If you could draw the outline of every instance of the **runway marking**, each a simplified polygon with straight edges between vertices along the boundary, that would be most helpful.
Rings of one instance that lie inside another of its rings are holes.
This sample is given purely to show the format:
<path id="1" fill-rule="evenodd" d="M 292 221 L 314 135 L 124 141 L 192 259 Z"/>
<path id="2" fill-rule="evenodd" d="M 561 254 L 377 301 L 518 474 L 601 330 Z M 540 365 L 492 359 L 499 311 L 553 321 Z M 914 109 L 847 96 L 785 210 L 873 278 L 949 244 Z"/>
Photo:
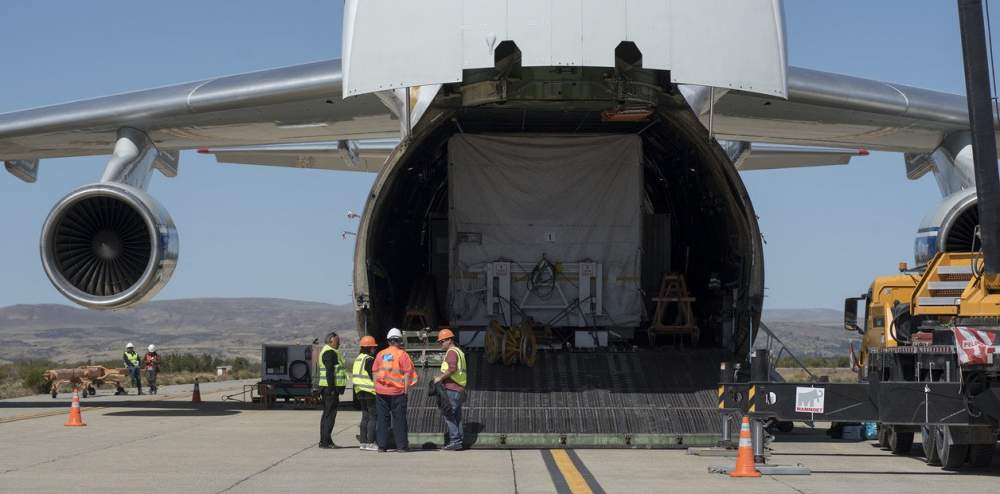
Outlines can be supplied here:
<path id="1" fill-rule="evenodd" d="M 594 478 L 577 454 L 572 450 L 558 449 L 554 450 L 542 450 L 543 459 L 558 493 L 563 494 L 605 494 L 604 490 Z"/>

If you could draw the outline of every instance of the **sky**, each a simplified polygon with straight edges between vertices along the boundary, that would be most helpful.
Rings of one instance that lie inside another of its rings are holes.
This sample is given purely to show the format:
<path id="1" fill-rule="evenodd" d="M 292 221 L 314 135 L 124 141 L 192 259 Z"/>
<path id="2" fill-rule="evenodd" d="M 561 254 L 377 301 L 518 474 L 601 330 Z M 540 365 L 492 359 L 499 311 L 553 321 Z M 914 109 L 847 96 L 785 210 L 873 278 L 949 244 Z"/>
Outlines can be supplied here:
<path id="1" fill-rule="evenodd" d="M 54 0 L 49 2 L 0 2 L 0 113 L 38 106 L 341 56 L 342 2 L 334 0 L 208 2 L 188 0 L 160 2 Z M 345 214 L 348 210 L 360 211 L 375 175 L 356 173 L 217 164 L 212 157 L 184 152 L 176 179 L 155 175 L 149 190 L 170 212 L 180 232 L 181 255 L 177 270 L 158 298 L 219 297 L 276 297 L 342 304 L 349 301 L 354 238 L 340 235 L 357 227 Z M 921 219 L 941 198 L 931 175 L 914 182 L 906 179 L 902 154 L 873 153 L 846 166 L 743 173 L 765 240 L 766 308 L 841 307 L 843 298 L 864 292 L 874 276 L 893 272 L 899 261 L 912 261 L 914 234 Z M 785 5 L 789 62 L 793 65 L 962 94 L 964 82 L 956 3 L 942 0 L 788 0 Z M 37 253 L 41 225 L 52 206 L 70 190 L 98 180 L 107 157 L 43 160 L 37 184 L 26 184 L 0 170 L 0 306 L 31 303 L 66 303 L 46 279 Z"/>

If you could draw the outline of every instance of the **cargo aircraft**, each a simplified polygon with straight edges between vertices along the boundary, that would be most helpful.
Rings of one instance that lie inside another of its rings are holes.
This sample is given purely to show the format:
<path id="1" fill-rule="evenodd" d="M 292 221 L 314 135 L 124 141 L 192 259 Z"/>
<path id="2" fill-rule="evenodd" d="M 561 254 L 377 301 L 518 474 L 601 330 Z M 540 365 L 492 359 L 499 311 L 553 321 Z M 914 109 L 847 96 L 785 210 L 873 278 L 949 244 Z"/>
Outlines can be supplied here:
<path id="1" fill-rule="evenodd" d="M 167 210 L 145 191 L 154 173 L 175 177 L 182 149 L 214 154 L 220 162 L 377 173 L 357 228 L 353 286 L 359 331 L 382 340 L 389 328 L 414 320 L 418 326 L 455 328 L 464 347 L 485 346 L 490 325 L 508 328 L 523 324 L 543 326 L 551 354 L 531 372 L 514 368 L 501 379 L 476 360 L 469 367 L 483 369 L 470 402 L 472 418 L 506 442 L 514 432 L 558 434 L 562 443 L 603 423 L 627 442 L 675 430 L 712 430 L 698 412 L 710 413 L 720 360 L 745 360 L 760 322 L 764 285 L 761 234 L 739 171 L 841 164 L 869 150 L 902 152 L 909 178 L 934 173 L 944 198 L 918 229 L 916 263 L 926 262 L 938 250 L 975 249 L 977 216 L 966 98 L 961 96 L 788 65 L 781 0 L 424 0 L 347 0 L 344 5 L 343 58 L 85 100 L 0 115 L 0 158 L 10 173 L 30 184 L 46 158 L 111 154 L 102 177 L 60 199 L 44 223 L 40 244 L 44 269 L 57 291 L 88 309 L 125 309 L 152 298 L 170 278 L 178 258 L 178 235 Z M 584 393 L 586 388 L 645 396 L 624 412 Z M 654 366 L 682 366 L 683 382 L 651 384 Z M 686 352 L 656 353 L 679 327 Z M 571 391 L 565 404 L 540 400 L 535 392 Z M 631 349 L 627 356 L 594 357 L 603 349 Z M 502 403 L 512 391 L 520 391 L 513 409 Z"/>

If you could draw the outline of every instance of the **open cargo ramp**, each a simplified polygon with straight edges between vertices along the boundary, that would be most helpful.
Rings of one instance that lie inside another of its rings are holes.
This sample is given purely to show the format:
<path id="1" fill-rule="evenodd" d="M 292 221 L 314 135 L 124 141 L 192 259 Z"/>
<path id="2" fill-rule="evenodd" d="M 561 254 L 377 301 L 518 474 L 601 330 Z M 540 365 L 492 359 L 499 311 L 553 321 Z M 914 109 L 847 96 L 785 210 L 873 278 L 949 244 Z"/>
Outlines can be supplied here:
<path id="1" fill-rule="evenodd" d="M 716 444 L 721 433 L 717 409 L 717 388 L 722 351 L 685 349 L 681 350 L 643 350 L 631 352 L 558 352 L 540 354 L 535 367 L 509 366 L 487 363 L 483 351 L 467 351 L 469 371 L 468 397 L 462 408 L 466 445 L 475 448 L 683 448 Z M 408 417 L 410 444 L 414 447 L 443 444 L 446 427 L 433 397 L 426 396 L 427 384 L 439 372 L 435 367 L 421 370 L 421 383 L 409 396 Z"/>

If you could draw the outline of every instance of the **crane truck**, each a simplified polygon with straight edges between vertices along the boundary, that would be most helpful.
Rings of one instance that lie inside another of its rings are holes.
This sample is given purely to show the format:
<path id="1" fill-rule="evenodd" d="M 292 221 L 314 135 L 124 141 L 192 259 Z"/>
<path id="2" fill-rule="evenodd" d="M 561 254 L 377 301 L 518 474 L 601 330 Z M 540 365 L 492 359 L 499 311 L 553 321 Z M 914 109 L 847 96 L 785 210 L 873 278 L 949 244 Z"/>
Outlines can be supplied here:
<path id="1" fill-rule="evenodd" d="M 876 278 L 866 295 L 846 299 L 844 329 L 862 334 L 862 349 L 854 360 L 859 381 L 852 383 L 804 382 L 775 382 L 771 360 L 766 350 L 757 350 L 751 359 L 749 373 L 737 365 L 724 367 L 719 392 L 719 406 L 725 413 L 750 415 L 755 434 L 755 448 L 762 457 L 763 424 L 777 420 L 849 422 L 876 421 L 880 423 L 880 445 L 900 455 L 911 451 L 915 434 L 920 433 L 927 463 L 951 469 L 988 466 L 992 460 L 1000 424 L 1000 290 L 990 285 L 981 252 L 941 252 L 923 270 Z M 863 302 L 864 311 L 859 323 L 859 304 Z"/>
<path id="2" fill-rule="evenodd" d="M 994 365 L 997 332 L 1000 328 L 1000 296 L 983 289 L 981 253 L 939 253 L 922 272 L 904 272 L 899 275 L 876 278 L 865 296 L 845 299 L 845 329 L 862 334 L 862 350 L 855 362 L 861 383 L 876 381 L 950 382 L 959 384 L 971 416 L 985 414 L 990 417 L 996 410 L 988 406 L 983 410 L 979 409 L 990 395 L 979 397 L 990 388 L 999 386 L 1000 360 Z M 915 425 L 903 423 L 883 422 L 880 426 L 879 443 L 899 455 L 910 451 L 915 433 L 920 433 L 926 462 L 954 469 L 966 463 L 979 468 L 991 464 L 997 436 L 995 420 L 988 423 Z M 858 306 L 862 301 L 864 305 L 863 323 L 858 324 Z"/>

